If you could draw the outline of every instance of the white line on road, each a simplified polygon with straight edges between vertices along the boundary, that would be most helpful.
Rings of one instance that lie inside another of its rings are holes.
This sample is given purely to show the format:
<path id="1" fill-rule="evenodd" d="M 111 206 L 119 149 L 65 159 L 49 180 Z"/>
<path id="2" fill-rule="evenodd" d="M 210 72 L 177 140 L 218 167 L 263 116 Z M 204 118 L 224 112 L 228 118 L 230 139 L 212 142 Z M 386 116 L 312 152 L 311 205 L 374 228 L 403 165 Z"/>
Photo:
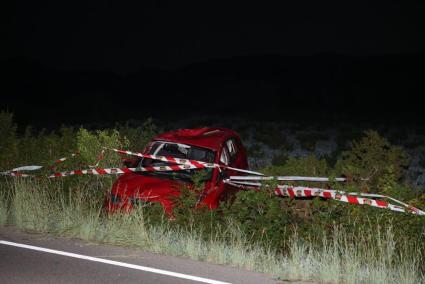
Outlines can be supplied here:
<path id="1" fill-rule="evenodd" d="M 74 258 L 81 259 L 113 265 L 132 269 L 145 271 L 165 275 L 185 279 L 191 280 L 204 283 L 215 284 L 229 284 L 231 283 L 219 281 L 211 279 L 194 276 L 175 272 L 164 270 L 143 266 L 121 262 L 105 259 L 93 257 L 51 249 L 34 246 L 22 244 L 6 241 L 0 240 L 0 244 L 22 248 L 38 251 L 59 255 L 66 256 Z"/>

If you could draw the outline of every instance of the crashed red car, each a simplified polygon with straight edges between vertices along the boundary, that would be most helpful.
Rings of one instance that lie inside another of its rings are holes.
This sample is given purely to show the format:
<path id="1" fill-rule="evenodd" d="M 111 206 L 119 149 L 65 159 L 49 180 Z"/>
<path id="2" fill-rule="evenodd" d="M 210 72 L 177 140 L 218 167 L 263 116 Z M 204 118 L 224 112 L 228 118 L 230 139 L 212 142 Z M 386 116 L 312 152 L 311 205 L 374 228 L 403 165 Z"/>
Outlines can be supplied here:
<path id="1" fill-rule="evenodd" d="M 193 129 L 181 129 L 165 133 L 156 137 L 148 144 L 142 153 L 160 156 L 168 156 L 176 158 L 193 160 L 223 165 L 241 169 L 248 169 L 246 151 L 238 134 L 231 130 L 224 128 L 213 128 L 205 127 Z M 128 210 L 142 202 L 159 202 L 168 214 L 172 214 L 173 206 L 173 199 L 179 195 L 182 187 L 193 188 L 193 174 L 201 169 L 186 170 L 159 172 L 135 172 L 121 175 L 115 182 L 110 193 L 107 197 L 105 205 L 109 212 L 123 209 Z M 222 181 L 228 177 L 237 173 L 230 169 L 207 168 L 201 170 L 206 171 L 203 180 L 205 185 L 201 192 L 199 205 L 204 205 L 211 209 L 217 208 L 221 200 L 225 200 L 238 189 Z M 171 163 L 144 158 L 139 158 L 131 161 L 127 161 L 126 166 L 131 167 L 166 166 Z"/>

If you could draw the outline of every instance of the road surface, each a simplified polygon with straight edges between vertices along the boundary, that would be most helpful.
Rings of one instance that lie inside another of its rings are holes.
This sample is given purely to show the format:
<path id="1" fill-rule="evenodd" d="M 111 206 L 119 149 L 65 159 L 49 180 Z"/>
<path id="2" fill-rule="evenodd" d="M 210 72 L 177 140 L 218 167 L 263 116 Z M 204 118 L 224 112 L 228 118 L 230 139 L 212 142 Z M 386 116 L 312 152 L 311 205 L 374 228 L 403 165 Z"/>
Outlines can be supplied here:
<path id="1" fill-rule="evenodd" d="M 214 284 L 233 283 L 259 283 L 263 284 L 284 283 L 260 273 L 256 273 L 230 267 L 195 261 L 183 258 L 158 255 L 128 248 L 96 244 L 74 239 L 53 237 L 48 235 L 23 233 L 12 227 L 0 227 L 0 283 L 132 283 L 210 283 Z"/>

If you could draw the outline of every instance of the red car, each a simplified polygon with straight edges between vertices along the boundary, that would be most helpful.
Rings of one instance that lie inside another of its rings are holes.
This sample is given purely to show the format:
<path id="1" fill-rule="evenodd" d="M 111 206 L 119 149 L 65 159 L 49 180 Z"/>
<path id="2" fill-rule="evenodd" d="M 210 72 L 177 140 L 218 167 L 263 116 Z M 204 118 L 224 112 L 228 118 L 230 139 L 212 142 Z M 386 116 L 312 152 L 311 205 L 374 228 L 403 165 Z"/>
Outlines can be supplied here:
<path id="1" fill-rule="evenodd" d="M 109 212 L 113 212 L 119 209 L 129 210 L 140 202 L 160 202 L 166 212 L 172 216 L 173 204 L 173 199 L 180 194 L 182 186 L 193 188 L 192 178 L 194 173 L 201 170 L 206 171 L 203 180 L 205 185 L 199 198 L 199 205 L 205 205 L 212 209 L 217 208 L 220 201 L 232 195 L 237 189 L 223 182 L 225 178 L 231 175 L 236 175 L 236 172 L 228 169 L 210 168 L 206 169 L 196 169 L 162 172 L 138 172 L 121 175 L 115 182 L 110 193 L 106 199 L 106 207 Z M 142 153 L 160 156 L 170 156 L 175 158 L 188 159 L 219 164 L 241 169 L 248 169 L 246 151 L 238 134 L 231 130 L 223 128 L 213 128 L 205 127 L 193 129 L 181 129 L 165 133 L 156 137 L 148 144 Z M 167 162 L 144 158 L 141 158 L 126 162 L 126 166 L 131 167 L 164 166 L 171 165 Z"/>

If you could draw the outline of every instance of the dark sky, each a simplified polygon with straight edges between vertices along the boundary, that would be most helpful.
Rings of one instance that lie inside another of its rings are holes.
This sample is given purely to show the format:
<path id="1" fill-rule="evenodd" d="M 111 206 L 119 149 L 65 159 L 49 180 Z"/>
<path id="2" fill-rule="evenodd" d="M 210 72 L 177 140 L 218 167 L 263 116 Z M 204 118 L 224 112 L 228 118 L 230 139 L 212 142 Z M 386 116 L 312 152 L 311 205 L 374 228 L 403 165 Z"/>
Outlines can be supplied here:
<path id="1" fill-rule="evenodd" d="M 304 112 L 316 117 L 319 113 L 352 115 L 352 120 L 371 116 L 388 118 L 403 117 L 407 114 L 415 121 L 423 112 L 416 99 L 425 93 L 423 69 L 425 65 L 425 2 L 401 1 L 310 1 L 245 1 L 241 2 L 227 1 L 220 3 L 216 1 L 140 1 L 132 3 L 121 1 L 16 1 L 7 16 L 2 18 L 3 50 L 0 54 L 0 71 L 4 73 L 1 86 L 2 99 L 0 107 L 14 112 L 21 123 L 47 125 L 104 121 L 114 121 L 149 116 L 160 117 L 173 112 L 177 115 L 203 113 L 234 115 L 245 113 L 282 119 L 283 114 Z M 152 106 L 160 102 L 162 112 L 157 112 Z"/>
<path id="2" fill-rule="evenodd" d="M 358 55 L 416 52 L 425 50 L 425 2 L 401 1 L 314 1 L 254 1 L 225 1 L 221 3 L 214 1 L 146 1 L 128 3 L 121 1 L 84 1 L 81 5 L 74 1 L 16 1 L 16 12 L 11 14 L 11 20 L 6 27 L 12 39 L 10 51 L 1 56 L 24 55 L 54 67 L 63 68 L 92 68 L 109 70 L 117 72 L 132 72 L 143 66 L 175 67 L 198 61 L 244 54 L 277 53 L 287 55 L 308 55 L 324 52 L 331 52 Z"/>

